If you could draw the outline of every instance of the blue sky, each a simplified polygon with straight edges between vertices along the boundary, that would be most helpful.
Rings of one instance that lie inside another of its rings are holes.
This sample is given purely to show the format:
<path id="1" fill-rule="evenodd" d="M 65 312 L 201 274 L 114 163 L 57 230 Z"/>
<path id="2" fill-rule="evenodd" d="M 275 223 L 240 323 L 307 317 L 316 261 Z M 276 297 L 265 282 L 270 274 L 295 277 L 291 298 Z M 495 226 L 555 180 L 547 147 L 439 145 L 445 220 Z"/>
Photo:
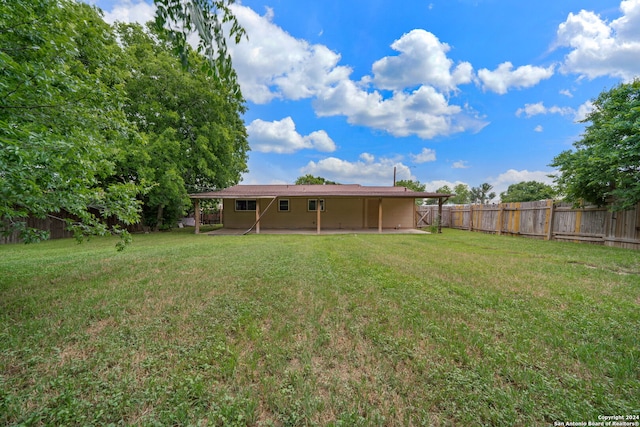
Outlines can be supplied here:
<path id="1" fill-rule="evenodd" d="M 398 179 L 417 179 L 433 191 L 445 184 L 451 187 L 460 182 L 474 187 L 488 181 L 499 194 L 511 184 L 532 179 L 549 183 L 550 163 L 557 154 L 572 147 L 585 127 L 578 122 L 591 108 L 590 100 L 619 83 L 640 76 L 640 0 L 524 1 L 503 0 L 359 1 L 242 0 L 233 9 L 250 37 L 231 50 L 248 108 L 244 117 L 250 137 L 249 172 L 242 177 L 245 184 L 293 183 L 300 175 L 313 174 L 342 183 L 391 186 L 395 166 Z M 105 11 L 105 19 L 144 22 L 153 16 L 153 4 L 140 0 L 92 0 Z"/>

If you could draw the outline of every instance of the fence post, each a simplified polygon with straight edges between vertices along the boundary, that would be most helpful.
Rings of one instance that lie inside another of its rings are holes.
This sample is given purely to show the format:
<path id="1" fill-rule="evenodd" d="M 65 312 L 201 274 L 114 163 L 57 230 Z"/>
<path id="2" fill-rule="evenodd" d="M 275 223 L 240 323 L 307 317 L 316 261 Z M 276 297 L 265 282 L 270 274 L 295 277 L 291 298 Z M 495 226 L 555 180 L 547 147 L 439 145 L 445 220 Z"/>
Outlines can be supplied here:
<path id="1" fill-rule="evenodd" d="M 574 227 L 574 232 L 577 236 L 578 235 L 580 234 L 582 219 L 583 207 L 580 207 L 576 212 L 575 222 Z"/>
<path id="2" fill-rule="evenodd" d="M 520 235 L 521 233 L 520 219 L 521 213 L 521 202 L 517 202 L 516 201 L 515 206 L 514 227 L 514 231 L 516 235 Z"/>
<path id="3" fill-rule="evenodd" d="M 546 228 L 546 240 L 551 240 L 553 236 L 553 230 L 554 208 L 554 200 L 552 199 L 548 199 L 547 201 L 548 211 L 547 211 L 545 224 Z"/>

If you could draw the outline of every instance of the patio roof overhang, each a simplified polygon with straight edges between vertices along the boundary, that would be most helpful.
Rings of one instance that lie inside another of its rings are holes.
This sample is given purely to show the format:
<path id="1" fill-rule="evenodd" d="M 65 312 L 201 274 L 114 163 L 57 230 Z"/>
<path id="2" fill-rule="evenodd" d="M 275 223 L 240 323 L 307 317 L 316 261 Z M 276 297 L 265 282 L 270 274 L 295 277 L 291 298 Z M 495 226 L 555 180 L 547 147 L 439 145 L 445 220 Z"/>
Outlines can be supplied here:
<path id="1" fill-rule="evenodd" d="M 401 198 L 424 199 L 428 198 L 437 199 L 447 199 L 454 194 L 450 194 L 412 191 L 404 187 L 374 186 L 363 186 L 354 184 L 346 185 L 238 185 L 217 191 L 191 194 L 190 199 L 225 199 L 248 198 L 261 198 L 272 199 L 280 197 L 293 197 L 318 198 L 322 197 L 343 198 Z"/>

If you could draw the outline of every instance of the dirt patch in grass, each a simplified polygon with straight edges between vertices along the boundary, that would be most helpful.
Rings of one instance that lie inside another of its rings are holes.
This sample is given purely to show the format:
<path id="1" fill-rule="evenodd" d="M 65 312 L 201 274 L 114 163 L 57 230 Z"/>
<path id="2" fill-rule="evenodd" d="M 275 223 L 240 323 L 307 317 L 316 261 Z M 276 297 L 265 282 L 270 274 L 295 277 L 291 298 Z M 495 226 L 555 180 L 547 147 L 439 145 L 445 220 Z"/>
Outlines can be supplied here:
<path id="1" fill-rule="evenodd" d="M 62 349 L 59 354 L 60 366 L 72 363 L 82 362 L 88 360 L 92 356 L 93 352 L 86 348 L 86 346 L 80 346 L 76 344 L 72 344 Z M 43 365 L 44 368 L 48 365 Z"/>
<path id="2" fill-rule="evenodd" d="M 99 320 L 93 323 L 87 328 L 86 332 L 89 337 L 93 339 L 96 339 L 98 335 L 99 335 L 107 328 L 117 327 L 115 320 L 111 317 L 108 318 Z"/>

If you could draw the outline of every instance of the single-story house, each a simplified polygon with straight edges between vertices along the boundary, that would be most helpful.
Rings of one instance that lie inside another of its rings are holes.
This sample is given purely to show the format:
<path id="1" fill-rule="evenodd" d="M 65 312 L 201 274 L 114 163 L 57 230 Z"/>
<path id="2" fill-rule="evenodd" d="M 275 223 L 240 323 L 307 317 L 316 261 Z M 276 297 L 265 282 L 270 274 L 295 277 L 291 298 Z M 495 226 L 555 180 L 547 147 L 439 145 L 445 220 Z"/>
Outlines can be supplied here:
<path id="1" fill-rule="evenodd" d="M 260 233 L 260 229 L 315 229 L 319 234 L 322 229 L 377 229 L 380 233 L 384 229 L 415 228 L 417 223 L 415 199 L 437 198 L 440 206 L 453 194 L 417 192 L 399 186 L 365 186 L 354 184 L 346 185 L 238 185 L 218 191 L 193 194 L 189 195 L 195 202 L 196 224 L 196 233 L 199 233 L 200 215 L 199 201 L 203 199 L 221 199 L 223 203 L 223 223 L 225 228 L 246 230 Z"/>

